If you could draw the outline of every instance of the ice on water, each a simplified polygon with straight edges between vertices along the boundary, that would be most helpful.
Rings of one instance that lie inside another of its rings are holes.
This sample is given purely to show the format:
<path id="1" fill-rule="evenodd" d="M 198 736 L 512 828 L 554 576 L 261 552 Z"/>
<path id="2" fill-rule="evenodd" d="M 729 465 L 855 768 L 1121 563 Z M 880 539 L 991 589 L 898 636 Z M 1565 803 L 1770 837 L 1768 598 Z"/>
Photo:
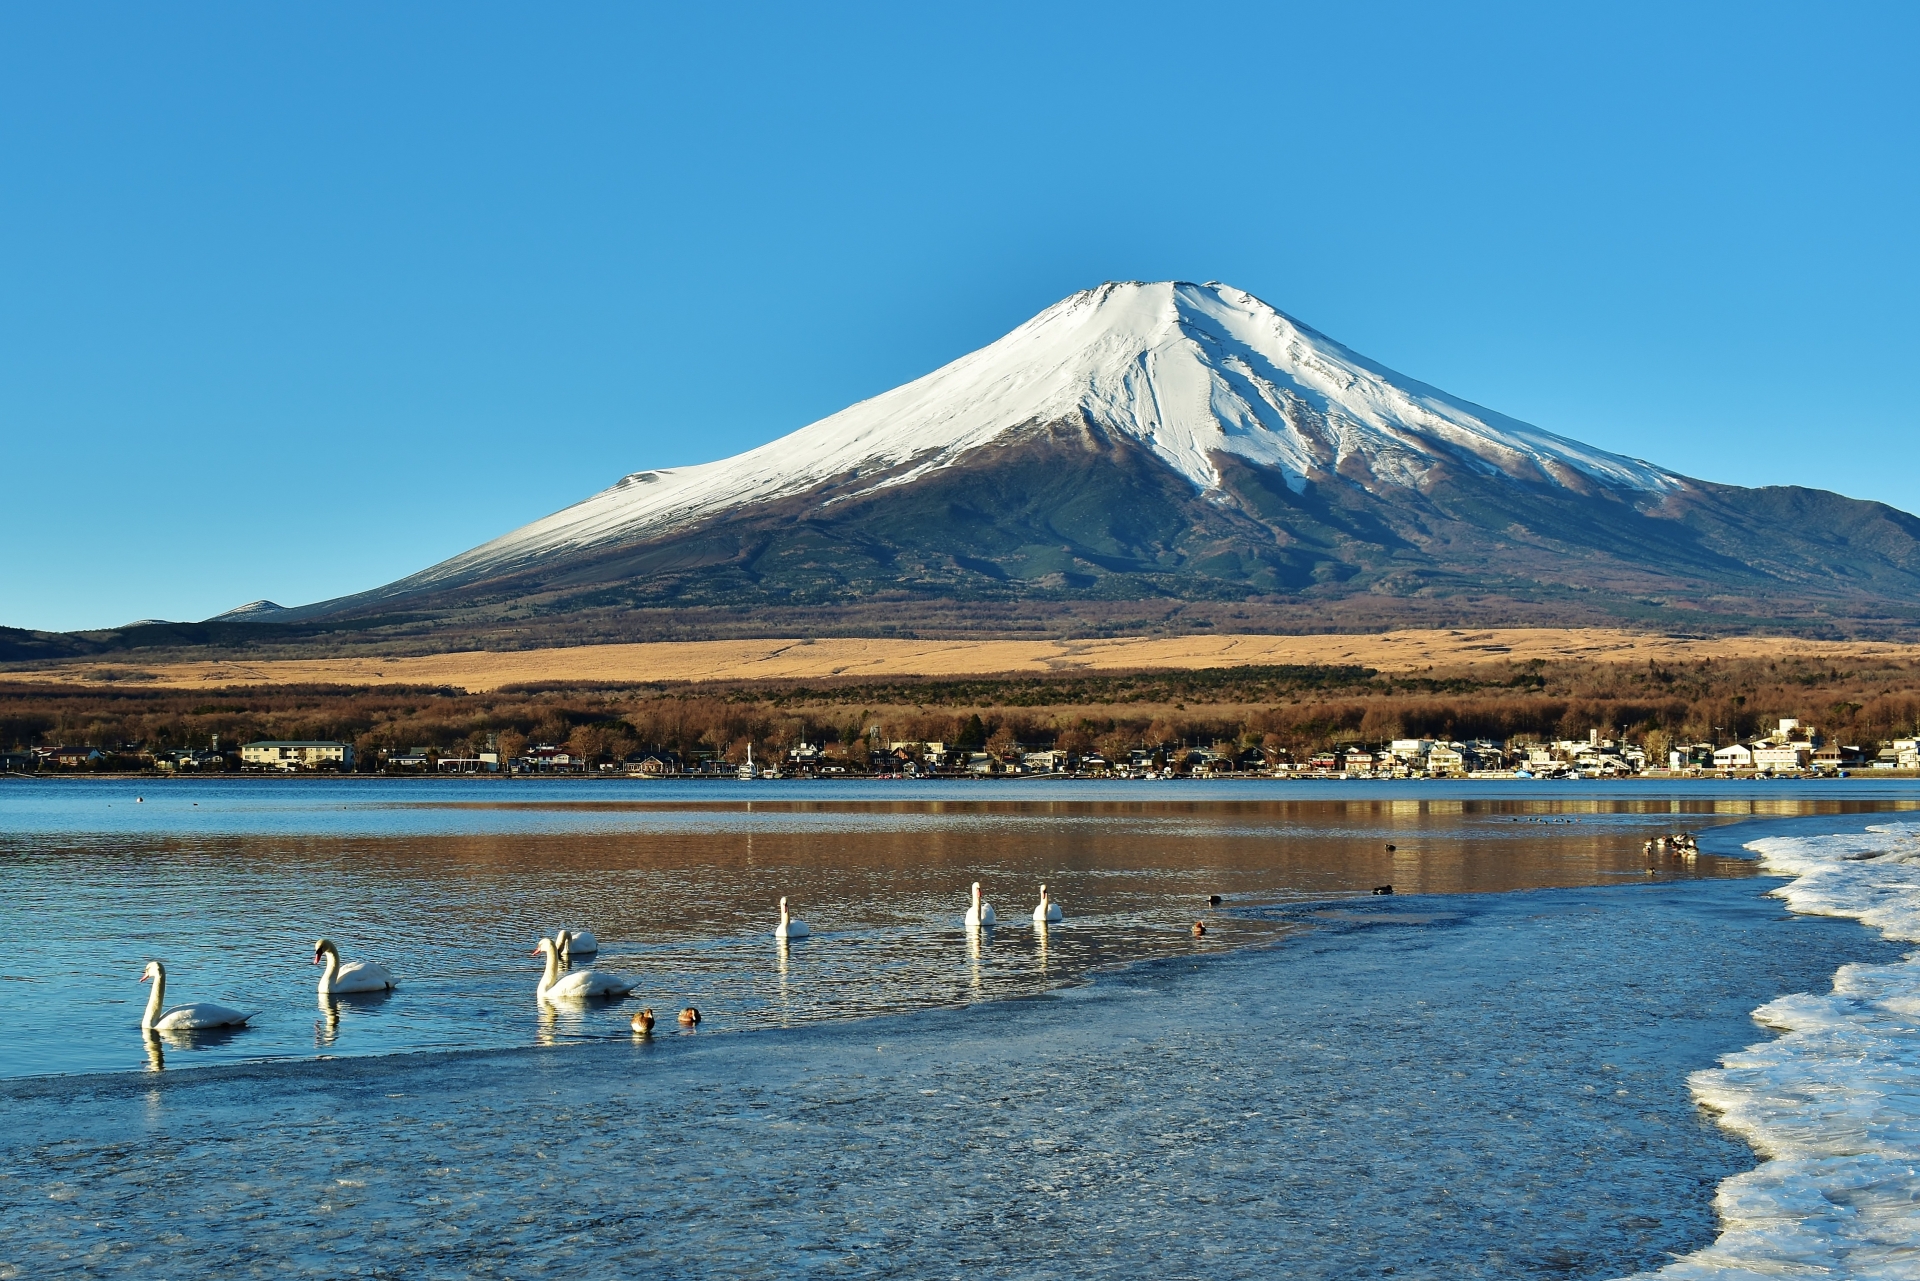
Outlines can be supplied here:
<path id="1" fill-rule="evenodd" d="M 1661 1270 L 1661 1277 L 1794 1276 L 1912 1277 L 1920 1274 L 1920 968 L 1920 953 L 1893 964 L 1848 964 L 1838 971 L 1830 995 L 1788 995 L 1756 1010 L 1756 1020 L 1783 1033 L 1689 1078 L 1695 1097 L 1768 1159 L 1757 1169 L 1725 1180 L 1715 1199 L 1724 1229 L 1716 1243 Z M 1767 868 L 1796 878 L 1774 891 L 1797 912 L 1858 919 L 1898 941 L 1920 942 L 1920 825 L 1887 823 L 1852 835 L 1766 838 L 1749 844 Z"/>

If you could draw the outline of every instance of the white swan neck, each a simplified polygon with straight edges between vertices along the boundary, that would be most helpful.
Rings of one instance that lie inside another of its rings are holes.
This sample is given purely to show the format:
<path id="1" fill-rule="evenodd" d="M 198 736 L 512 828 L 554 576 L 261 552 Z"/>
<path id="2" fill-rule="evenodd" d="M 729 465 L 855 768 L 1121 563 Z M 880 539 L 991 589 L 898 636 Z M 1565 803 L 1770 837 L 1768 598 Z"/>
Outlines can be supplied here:
<path id="1" fill-rule="evenodd" d="M 321 992 L 330 992 L 337 976 L 340 964 L 337 948 L 330 944 L 322 950 L 325 957 L 323 972 L 319 985 Z"/>
<path id="2" fill-rule="evenodd" d="M 540 986 L 542 992 L 552 987 L 557 982 L 559 975 L 559 948 L 550 946 L 542 949 L 545 954 L 545 974 Z"/>
<path id="3" fill-rule="evenodd" d="M 154 967 L 155 975 L 153 981 L 153 986 L 147 1005 L 142 1024 L 143 1029 L 152 1029 L 157 1022 L 164 1003 L 165 982 L 166 982 L 164 967 L 155 962 Z"/>

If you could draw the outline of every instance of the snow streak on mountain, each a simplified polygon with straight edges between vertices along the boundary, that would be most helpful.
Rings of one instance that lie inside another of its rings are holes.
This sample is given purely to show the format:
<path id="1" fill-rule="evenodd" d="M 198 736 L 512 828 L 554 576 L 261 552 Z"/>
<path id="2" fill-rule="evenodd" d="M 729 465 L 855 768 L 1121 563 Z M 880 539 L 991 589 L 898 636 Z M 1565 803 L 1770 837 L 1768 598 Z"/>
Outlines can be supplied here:
<path id="1" fill-rule="evenodd" d="M 1368 360 L 1242 291 L 1222 284 L 1121 282 L 1072 295 L 997 341 L 932 373 L 736 457 L 697 466 L 633 473 L 599 494 L 393 585 L 415 590 L 502 572 L 547 556 L 658 535 L 736 508 L 836 484 L 831 503 L 922 479 L 978 450 L 1055 424 L 1082 424 L 1136 440 L 1205 495 L 1220 492 L 1217 455 L 1234 455 L 1281 473 L 1292 490 L 1336 476 L 1378 495 L 1419 486 L 1441 462 L 1540 486 L 1587 493 L 1596 487 L 1658 494 L 1685 488 L 1685 480 L 1643 462 L 1592 448 L 1454 398 Z"/>

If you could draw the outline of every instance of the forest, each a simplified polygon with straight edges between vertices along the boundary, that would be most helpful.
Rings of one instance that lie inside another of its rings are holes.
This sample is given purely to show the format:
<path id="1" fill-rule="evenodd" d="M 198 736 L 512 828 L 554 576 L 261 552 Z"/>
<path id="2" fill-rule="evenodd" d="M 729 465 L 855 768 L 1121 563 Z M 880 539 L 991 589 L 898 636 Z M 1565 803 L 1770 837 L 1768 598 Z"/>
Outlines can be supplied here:
<path id="1" fill-rule="evenodd" d="M 1348 744 L 1373 745 L 1404 737 L 1503 741 L 1584 737 L 1592 730 L 1640 744 L 1655 755 L 1678 743 L 1728 743 L 1770 729 L 1777 718 L 1796 717 L 1841 744 L 1872 744 L 1920 730 L 1920 663 L 1867 658 L 1853 663 L 1727 660 L 1673 666 L 1529 661 L 1390 674 L 1363 667 L 1260 667 L 917 680 L 510 686 L 484 692 L 410 686 L 271 685 L 188 691 L 127 679 L 87 685 L 0 681 L 0 745 L 10 748 L 92 745 L 111 755 L 237 744 L 258 739 L 320 739 L 352 742 L 365 769 L 389 753 L 426 748 L 453 755 L 552 744 L 589 759 L 620 759 L 645 750 L 742 760 L 750 744 L 759 760 L 806 740 L 858 762 L 875 742 L 934 741 L 998 751 L 1054 747 L 1122 754 L 1137 747 L 1233 745 L 1293 756 Z"/>

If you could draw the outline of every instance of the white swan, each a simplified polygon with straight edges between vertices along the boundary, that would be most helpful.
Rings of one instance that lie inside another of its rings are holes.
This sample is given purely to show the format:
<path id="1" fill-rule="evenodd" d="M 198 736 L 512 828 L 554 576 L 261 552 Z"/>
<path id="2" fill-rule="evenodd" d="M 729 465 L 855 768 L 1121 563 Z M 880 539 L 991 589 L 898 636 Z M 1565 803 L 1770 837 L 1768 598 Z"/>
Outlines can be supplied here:
<path id="1" fill-rule="evenodd" d="M 991 905 L 982 901 L 981 885 L 977 881 L 972 884 L 972 904 L 966 913 L 964 924 L 966 928 L 973 930 L 994 926 L 996 922 L 995 912 Z"/>
<path id="2" fill-rule="evenodd" d="M 563 963 L 570 968 L 574 956 L 596 956 L 598 949 L 597 939 L 592 931 L 583 929 L 577 933 L 562 929 L 556 934 L 555 941 Z"/>
<path id="3" fill-rule="evenodd" d="M 158 961 L 149 961 L 141 977 L 142 983 L 152 979 L 154 986 L 140 1025 L 144 1031 L 184 1031 L 243 1026 L 258 1012 L 246 1013 L 211 1002 L 198 1002 L 174 1007 L 163 1012 L 166 978 L 165 967 Z"/>
<path id="4" fill-rule="evenodd" d="M 1036 923 L 1045 924 L 1057 923 L 1063 920 L 1063 912 L 1059 904 L 1050 899 L 1046 886 L 1042 884 L 1039 888 L 1040 896 L 1039 902 L 1033 910 L 1032 918 Z"/>
<path id="5" fill-rule="evenodd" d="M 541 1000 L 550 1001 L 625 997 L 635 989 L 637 982 L 616 974 L 588 969 L 561 973 L 559 949 L 554 940 L 542 938 L 532 955 L 545 957 L 545 973 L 537 988 L 537 995 Z"/>
<path id="6" fill-rule="evenodd" d="M 786 940 L 807 938 L 810 934 L 810 927 L 804 922 L 790 917 L 787 906 L 788 900 L 783 896 L 779 901 L 779 923 L 774 933 L 777 939 Z"/>
<path id="7" fill-rule="evenodd" d="M 318 991 L 322 996 L 367 993 L 384 991 L 397 987 L 397 979 L 384 966 L 368 961 L 354 961 L 342 965 L 335 943 L 322 937 L 314 945 L 313 964 L 326 964 L 318 985 Z"/>

